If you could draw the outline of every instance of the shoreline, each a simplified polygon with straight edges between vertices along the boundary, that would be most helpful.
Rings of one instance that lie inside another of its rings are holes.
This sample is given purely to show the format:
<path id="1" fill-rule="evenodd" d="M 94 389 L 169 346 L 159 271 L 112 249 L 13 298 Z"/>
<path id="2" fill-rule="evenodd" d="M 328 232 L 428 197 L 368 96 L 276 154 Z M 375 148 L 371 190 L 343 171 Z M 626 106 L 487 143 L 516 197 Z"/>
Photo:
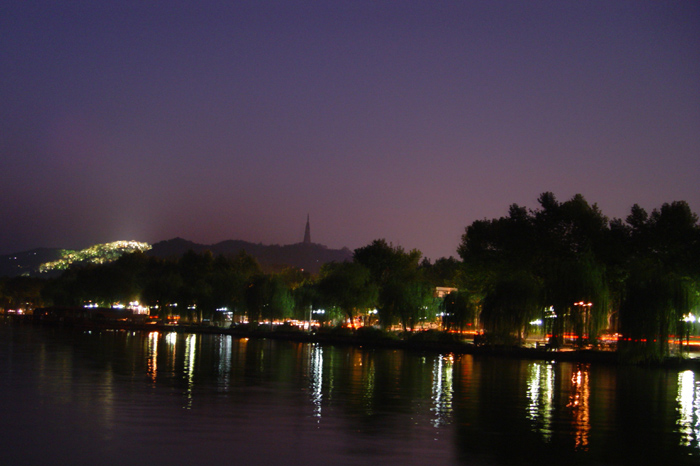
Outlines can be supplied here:
<path id="1" fill-rule="evenodd" d="M 700 359 L 668 357 L 663 361 L 654 363 L 644 362 L 637 363 L 620 361 L 616 351 L 589 350 L 568 350 L 552 351 L 541 348 L 494 346 L 476 346 L 472 342 L 460 341 L 448 342 L 366 337 L 355 334 L 342 334 L 330 331 L 309 333 L 305 331 L 273 330 L 230 328 L 224 328 L 213 326 L 153 324 L 142 324 L 123 322 L 72 322 L 38 321 L 16 317 L 4 320 L 13 323 L 31 324 L 36 326 L 59 327 L 81 330 L 115 330 L 149 332 L 155 331 L 164 332 L 227 335 L 238 338 L 268 339 L 336 346 L 351 346 L 362 348 L 396 349 L 417 352 L 467 354 L 482 357 L 496 357 L 514 359 L 623 365 L 646 367 L 656 367 L 672 369 L 691 369 L 700 370 Z"/>

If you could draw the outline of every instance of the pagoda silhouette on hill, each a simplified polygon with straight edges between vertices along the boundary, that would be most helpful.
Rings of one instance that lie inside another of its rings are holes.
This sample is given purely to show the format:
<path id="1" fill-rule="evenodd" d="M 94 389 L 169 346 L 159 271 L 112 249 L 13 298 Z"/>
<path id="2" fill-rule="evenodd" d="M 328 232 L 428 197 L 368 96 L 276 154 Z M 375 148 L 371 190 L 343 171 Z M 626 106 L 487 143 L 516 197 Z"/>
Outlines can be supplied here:
<path id="1" fill-rule="evenodd" d="M 303 242 L 303 244 L 311 244 L 310 226 L 309 215 L 308 213 L 307 215 L 307 220 L 306 224 L 304 237 Z"/>

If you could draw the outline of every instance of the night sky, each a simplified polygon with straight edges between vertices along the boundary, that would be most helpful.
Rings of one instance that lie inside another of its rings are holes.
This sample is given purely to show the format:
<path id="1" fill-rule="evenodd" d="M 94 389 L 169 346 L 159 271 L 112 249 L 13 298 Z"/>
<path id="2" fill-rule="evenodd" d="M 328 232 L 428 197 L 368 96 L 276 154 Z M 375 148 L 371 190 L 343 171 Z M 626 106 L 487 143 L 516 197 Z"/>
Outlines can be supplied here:
<path id="1" fill-rule="evenodd" d="M 150 243 L 179 236 L 205 245 L 232 238 L 275 245 L 302 242 L 306 217 L 310 213 L 312 240 L 332 248 L 358 248 L 380 237 L 408 249 L 418 248 L 430 259 L 454 255 L 465 227 L 475 220 L 504 216 L 512 202 L 536 209 L 539 193 L 551 190 L 561 202 L 580 192 L 610 217 L 625 217 L 635 202 L 650 211 L 667 201 L 686 200 L 694 212 L 700 212 L 700 1 L 503 1 L 419 2 L 331 1 L 25 1 L 3 0 L 0 13 L 0 255 L 40 247 L 81 248 L 99 242 L 131 239 Z"/>

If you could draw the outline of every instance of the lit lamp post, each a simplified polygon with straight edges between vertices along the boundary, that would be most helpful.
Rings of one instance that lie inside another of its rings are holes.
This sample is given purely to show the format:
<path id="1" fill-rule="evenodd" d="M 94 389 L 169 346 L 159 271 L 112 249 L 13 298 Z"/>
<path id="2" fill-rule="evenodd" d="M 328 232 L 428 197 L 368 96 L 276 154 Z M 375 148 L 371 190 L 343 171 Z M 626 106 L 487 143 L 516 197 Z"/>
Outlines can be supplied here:
<path id="1" fill-rule="evenodd" d="M 538 335 L 542 333 L 541 337 L 539 337 L 538 336 L 538 341 L 540 338 L 542 339 L 546 339 L 546 331 L 543 327 L 543 323 L 542 319 L 538 319 L 531 321 L 528 323 L 532 326 L 534 326 L 537 330 L 536 334 Z M 538 342 L 535 344 L 537 345 L 540 343 Z"/>
<path id="2" fill-rule="evenodd" d="M 321 325 L 321 321 L 322 317 L 321 316 L 325 315 L 325 311 L 326 310 L 322 309 L 311 310 L 311 319 L 309 323 L 309 327 L 311 330 L 312 321 L 313 319 L 313 315 L 316 315 L 316 319 L 319 323 L 319 328 Z"/>
<path id="3" fill-rule="evenodd" d="M 686 343 L 686 347 L 689 352 L 690 346 L 689 339 L 691 331 L 692 326 L 697 320 L 695 316 L 691 313 L 683 316 L 683 320 L 685 323 Z M 681 335 L 680 339 L 681 354 L 682 352 L 682 342 L 683 338 Z"/>
<path id="4" fill-rule="evenodd" d="M 546 338 L 548 332 L 552 338 L 558 332 L 556 328 L 555 320 L 553 320 L 557 318 L 557 315 L 554 310 L 554 306 L 549 306 L 551 307 L 545 308 L 544 319 L 545 317 L 544 333 Z"/>
<path id="5" fill-rule="evenodd" d="M 583 301 L 574 303 L 574 306 L 579 306 L 582 313 L 584 317 L 584 331 L 587 339 L 590 341 L 590 336 L 591 330 L 589 326 L 590 322 L 590 310 L 593 304 L 590 302 L 587 303 Z M 579 339 L 583 339 L 583 335 L 580 335 Z"/>

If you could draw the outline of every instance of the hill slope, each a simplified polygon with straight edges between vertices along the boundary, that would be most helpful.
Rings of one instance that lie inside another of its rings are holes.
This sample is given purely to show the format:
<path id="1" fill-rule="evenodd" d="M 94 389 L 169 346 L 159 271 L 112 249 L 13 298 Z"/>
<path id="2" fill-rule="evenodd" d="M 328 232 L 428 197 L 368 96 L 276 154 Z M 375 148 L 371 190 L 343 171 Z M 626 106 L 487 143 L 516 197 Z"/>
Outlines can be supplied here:
<path id="1" fill-rule="evenodd" d="M 299 268 L 312 273 L 317 273 L 322 265 L 328 262 L 340 262 L 352 259 L 352 252 L 348 249 L 330 249 L 323 245 L 312 243 L 300 243 L 282 246 L 257 244 L 239 240 L 228 240 L 212 245 L 199 244 L 180 238 L 175 238 L 170 240 L 158 242 L 151 246 L 146 243 L 120 241 L 112 243 L 97 244 L 83 250 L 77 251 L 55 248 L 41 248 L 28 251 L 0 256 L 0 277 L 5 276 L 13 277 L 22 275 L 43 276 L 55 276 L 75 263 L 87 262 L 98 263 L 110 262 L 123 254 L 138 250 L 145 251 L 148 255 L 165 258 L 178 257 L 190 250 L 201 252 L 208 250 L 214 254 L 233 255 L 243 250 L 257 259 L 265 271 L 271 271 L 289 267 Z"/>
<path id="2" fill-rule="evenodd" d="M 16 276 L 34 274 L 38 273 L 40 265 L 46 263 L 59 260 L 66 254 L 66 250 L 57 248 L 39 248 L 28 251 L 5 255 L 0 256 L 0 276 Z"/>

